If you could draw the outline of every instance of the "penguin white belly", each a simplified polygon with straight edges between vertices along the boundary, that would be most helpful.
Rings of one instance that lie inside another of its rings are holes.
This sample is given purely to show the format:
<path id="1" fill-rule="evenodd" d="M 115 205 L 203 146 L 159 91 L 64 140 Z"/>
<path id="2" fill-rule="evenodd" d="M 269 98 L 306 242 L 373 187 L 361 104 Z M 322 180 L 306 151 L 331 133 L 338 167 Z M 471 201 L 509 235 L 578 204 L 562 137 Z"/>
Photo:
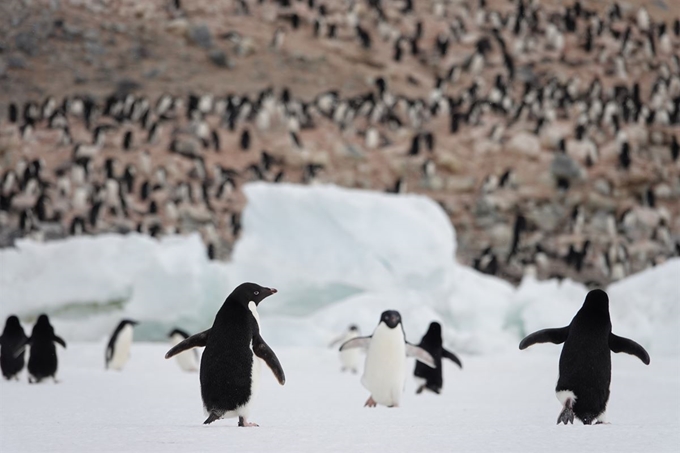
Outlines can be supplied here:
<path id="1" fill-rule="evenodd" d="M 340 352 L 340 356 L 342 367 L 345 369 L 356 371 L 359 369 L 360 359 L 361 359 L 362 351 L 358 348 L 352 348 Z"/>
<path id="2" fill-rule="evenodd" d="M 381 323 L 373 334 L 366 358 L 364 372 L 361 382 L 364 387 L 370 391 L 374 401 L 380 404 L 388 406 L 395 406 L 399 404 L 404 389 L 405 379 L 405 344 L 402 332 L 400 328 L 391 329 Z"/>
<path id="3" fill-rule="evenodd" d="M 182 370 L 189 372 L 194 372 L 198 371 L 198 366 L 197 353 L 193 350 L 188 350 L 181 353 L 176 356 L 177 362 Z M 172 347 L 184 340 L 183 336 L 177 334 L 172 336 Z"/>
<path id="4" fill-rule="evenodd" d="M 241 417 L 247 417 L 249 414 L 250 406 L 259 387 L 260 369 L 261 365 L 260 360 L 253 352 L 253 345 L 251 339 L 250 348 L 252 355 L 251 374 L 250 397 L 246 403 L 235 410 L 234 413 Z M 260 322 L 259 315 L 256 308 L 256 304 L 253 301 L 249 302 L 248 307 L 252 313 L 256 321 L 259 330 Z"/>
<path id="5" fill-rule="evenodd" d="M 117 370 L 122 370 L 129 358 L 131 346 L 133 339 L 133 327 L 128 324 L 123 327 L 119 333 L 114 343 L 112 357 L 108 365 L 111 368 Z"/>

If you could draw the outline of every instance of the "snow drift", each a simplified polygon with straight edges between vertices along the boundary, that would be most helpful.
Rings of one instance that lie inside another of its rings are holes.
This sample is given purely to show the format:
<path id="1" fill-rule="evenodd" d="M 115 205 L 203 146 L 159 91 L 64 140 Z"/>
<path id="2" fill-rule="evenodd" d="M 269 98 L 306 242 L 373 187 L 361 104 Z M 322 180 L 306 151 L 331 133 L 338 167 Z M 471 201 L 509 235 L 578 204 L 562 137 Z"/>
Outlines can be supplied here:
<path id="1" fill-rule="evenodd" d="M 46 243 L 19 241 L 15 249 L 0 250 L 0 317 L 15 313 L 28 322 L 44 311 L 52 316 L 57 329 L 68 339 L 92 340 L 104 338 L 122 316 L 141 320 L 135 338 L 160 339 L 175 325 L 193 331 L 206 328 L 229 291 L 246 280 L 277 288 L 280 293 L 262 303 L 260 310 L 265 338 L 274 345 L 322 345 L 350 323 L 357 323 L 365 334 L 372 331 L 382 310 L 393 308 L 402 312 L 406 334 L 411 341 L 418 341 L 432 319 L 444 322 L 446 341 L 458 352 L 489 353 L 515 348 L 520 337 L 531 330 L 568 324 L 588 292 L 580 283 L 526 280 L 517 288 L 495 278 L 480 274 L 455 262 L 455 233 L 444 212 L 435 202 L 423 196 L 386 194 L 322 186 L 309 187 L 255 183 L 244 187 L 248 202 L 243 215 L 243 231 L 230 263 L 209 262 L 199 235 L 163 238 L 159 241 L 141 235 L 81 237 Z M 680 351 L 680 285 L 680 258 L 621 281 L 609 288 L 614 331 L 640 341 L 653 353 L 676 354 Z"/>

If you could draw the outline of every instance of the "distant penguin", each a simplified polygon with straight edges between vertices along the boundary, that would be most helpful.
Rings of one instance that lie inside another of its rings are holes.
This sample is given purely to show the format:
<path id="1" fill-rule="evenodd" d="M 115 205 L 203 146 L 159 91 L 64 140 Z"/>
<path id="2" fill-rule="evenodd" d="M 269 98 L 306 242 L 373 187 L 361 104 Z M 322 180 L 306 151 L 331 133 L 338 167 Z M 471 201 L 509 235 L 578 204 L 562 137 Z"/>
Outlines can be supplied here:
<path id="1" fill-rule="evenodd" d="M 265 361 L 281 385 L 285 384 L 285 375 L 277 357 L 261 336 L 257 306 L 265 298 L 276 293 L 276 289 L 263 287 L 253 283 L 242 283 L 226 299 L 216 316 L 211 328 L 188 338 L 169 350 L 166 359 L 194 347 L 205 347 L 201 360 L 200 371 L 201 394 L 205 410 L 208 416 L 203 424 L 208 424 L 223 418 L 239 417 L 239 426 L 258 426 L 247 421 L 250 411 L 251 402 L 259 383 L 260 363 L 255 356 Z"/>
<path id="2" fill-rule="evenodd" d="M 340 360 L 342 365 L 341 370 L 342 372 L 350 370 L 354 375 L 358 372 L 361 356 L 361 350 L 357 348 L 350 348 L 339 352 Z M 360 335 L 358 326 L 352 324 L 340 337 L 333 341 L 330 345 L 332 347 L 338 344 L 343 344 L 352 339 L 356 338 Z"/>
<path id="3" fill-rule="evenodd" d="M 606 409 L 610 393 L 611 371 L 611 352 L 623 352 L 637 356 L 645 364 L 650 364 L 650 357 L 643 347 L 632 340 L 613 334 L 609 311 L 609 302 L 607 294 L 598 288 L 588 293 L 582 307 L 577 313 L 569 325 L 565 327 L 540 330 L 529 335 L 522 340 L 518 348 L 522 350 L 536 343 L 545 343 L 564 344 L 559 363 L 559 376 L 556 388 L 556 395 L 563 407 L 556 423 L 573 423 L 574 416 L 587 425 L 595 421 L 599 424 L 605 422 Z"/>
<path id="4" fill-rule="evenodd" d="M 246 152 L 250 147 L 251 140 L 250 135 L 248 129 L 244 129 L 241 135 L 240 142 L 241 149 Z"/>
<path id="5" fill-rule="evenodd" d="M 33 328 L 31 336 L 26 342 L 30 347 L 30 354 L 28 363 L 29 383 L 37 383 L 46 378 L 51 377 L 57 382 L 55 377 L 58 366 L 58 360 L 56 352 L 55 342 L 66 348 L 66 342 L 54 333 L 54 328 L 50 323 L 47 315 L 41 314 Z"/>
<path id="6" fill-rule="evenodd" d="M 0 368 L 5 379 L 9 380 L 13 378 L 18 380 L 18 376 L 25 364 L 25 345 L 27 342 L 27 338 L 17 316 L 11 314 L 7 319 L 0 341 Z"/>
<path id="7" fill-rule="evenodd" d="M 438 394 L 440 393 L 443 385 L 443 375 L 442 358 L 447 358 L 455 363 L 462 369 L 462 363 L 456 355 L 443 347 L 442 340 L 441 325 L 437 322 L 432 322 L 429 327 L 428 330 L 421 340 L 419 347 L 428 352 L 434 360 L 436 367 L 433 368 L 417 360 L 414 371 L 414 376 L 422 382 L 416 392 L 419 394 L 426 389 Z"/>
<path id="8" fill-rule="evenodd" d="M 378 404 L 398 408 L 404 388 L 407 356 L 412 356 L 432 367 L 436 366 L 433 357 L 425 350 L 406 341 L 399 312 L 394 310 L 387 310 L 382 313 L 379 323 L 372 336 L 355 338 L 346 342 L 340 347 L 340 351 L 355 348 L 362 348 L 367 349 L 364 371 L 361 381 L 363 385 L 371 394 L 364 406 L 374 407 Z"/>
<path id="9" fill-rule="evenodd" d="M 183 371 L 192 372 L 198 371 L 199 356 L 197 350 L 186 351 L 176 355 L 177 362 Z M 183 330 L 175 328 L 167 336 L 174 347 L 191 336 Z"/>
<path id="10" fill-rule="evenodd" d="M 122 370 L 129 358 L 134 333 L 133 328 L 139 322 L 129 319 L 123 319 L 117 326 L 110 338 L 106 348 L 105 359 L 105 365 L 106 369 Z"/>

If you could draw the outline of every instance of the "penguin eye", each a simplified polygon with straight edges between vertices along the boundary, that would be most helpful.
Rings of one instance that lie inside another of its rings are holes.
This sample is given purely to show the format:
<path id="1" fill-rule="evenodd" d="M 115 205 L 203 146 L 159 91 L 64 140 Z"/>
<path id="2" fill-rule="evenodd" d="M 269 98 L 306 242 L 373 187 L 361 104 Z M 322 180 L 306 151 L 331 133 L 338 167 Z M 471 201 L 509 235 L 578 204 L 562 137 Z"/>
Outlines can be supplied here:
<path id="1" fill-rule="evenodd" d="M 254 291 L 254 295 L 259 295 L 259 291 Z"/>

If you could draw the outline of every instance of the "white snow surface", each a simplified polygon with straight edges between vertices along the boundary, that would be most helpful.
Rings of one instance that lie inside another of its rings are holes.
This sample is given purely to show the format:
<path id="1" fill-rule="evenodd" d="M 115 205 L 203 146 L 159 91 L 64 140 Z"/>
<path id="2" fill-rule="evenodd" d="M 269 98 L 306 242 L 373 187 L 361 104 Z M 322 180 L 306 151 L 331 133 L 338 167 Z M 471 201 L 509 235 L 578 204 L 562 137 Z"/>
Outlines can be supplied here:
<path id="1" fill-rule="evenodd" d="M 513 350 L 502 355 L 462 356 L 463 370 L 444 360 L 444 389 L 440 396 L 429 393 L 415 395 L 412 358 L 407 361 L 408 378 L 400 408 L 363 408 L 368 393 L 360 384 L 360 375 L 341 374 L 337 351 L 325 348 L 275 347 L 287 377 L 286 385 L 281 387 L 263 363 L 260 392 L 255 398 L 250 420 L 261 425 L 257 428 L 238 428 L 235 418 L 204 425 L 197 373 L 183 373 L 175 361 L 162 358 L 169 347 L 159 343 L 135 343 L 124 372 L 104 371 L 104 341 L 97 343 L 69 343 L 66 350 L 59 348 L 59 381 L 28 385 L 24 371 L 19 382 L 0 381 L 0 451 L 13 453 L 32 452 L 240 452 L 418 452 L 631 452 L 676 452 L 680 441 L 680 362 L 678 357 L 653 357 L 648 367 L 631 355 L 613 354 L 611 397 L 608 408 L 609 426 L 555 425 L 561 407 L 554 394 L 560 346 L 539 344 L 526 351 Z"/>
<path id="2" fill-rule="evenodd" d="M 57 332 L 68 340 L 100 340 L 108 336 L 122 316 L 142 321 L 135 329 L 135 340 L 160 340 L 174 326 L 193 332 L 207 328 L 230 290 L 246 280 L 279 289 L 259 306 L 263 335 L 272 346 L 317 346 L 326 344 L 351 323 L 357 323 L 364 334 L 372 332 L 382 311 L 395 308 L 401 312 L 407 339 L 416 343 L 432 320 L 443 322 L 445 343 L 456 352 L 486 354 L 515 351 L 522 336 L 540 328 L 567 326 L 588 293 L 584 286 L 568 280 L 562 282 L 525 279 L 517 289 L 498 278 L 483 275 L 455 262 L 455 233 L 442 209 L 432 199 L 415 195 L 395 195 L 322 186 L 253 183 L 244 187 L 248 201 L 243 216 L 243 231 L 230 263 L 210 262 L 198 235 L 167 237 L 159 241 L 142 235 L 81 237 L 45 243 L 20 240 L 14 249 L 0 250 L 0 320 L 14 312 L 27 324 L 44 311 L 50 315 Z M 608 288 L 614 332 L 641 342 L 655 359 L 657 355 L 680 355 L 680 259 L 675 259 L 625 279 Z"/>

